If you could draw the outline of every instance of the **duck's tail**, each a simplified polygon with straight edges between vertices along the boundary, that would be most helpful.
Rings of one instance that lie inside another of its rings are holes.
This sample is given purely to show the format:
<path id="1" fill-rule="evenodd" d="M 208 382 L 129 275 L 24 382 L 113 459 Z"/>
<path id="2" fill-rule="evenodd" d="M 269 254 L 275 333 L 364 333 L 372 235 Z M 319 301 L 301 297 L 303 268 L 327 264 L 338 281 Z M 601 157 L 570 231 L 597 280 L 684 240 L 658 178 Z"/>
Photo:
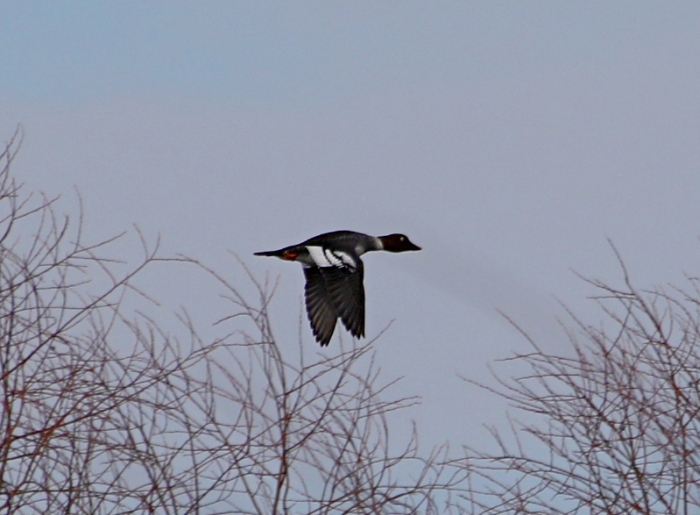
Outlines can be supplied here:
<path id="1" fill-rule="evenodd" d="M 283 250 L 275 250 L 273 251 L 267 251 L 255 252 L 254 255 L 259 256 L 266 256 L 281 257 L 283 253 Z"/>
<path id="2" fill-rule="evenodd" d="M 267 251 L 257 252 L 253 255 L 260 256 L 268 256 L 277 257 L 284 260 L 293 261 L 297 260 L 299 254 L 299 250 L 295 247 L 290 247 L 286 248 L 272 251 Z"/>

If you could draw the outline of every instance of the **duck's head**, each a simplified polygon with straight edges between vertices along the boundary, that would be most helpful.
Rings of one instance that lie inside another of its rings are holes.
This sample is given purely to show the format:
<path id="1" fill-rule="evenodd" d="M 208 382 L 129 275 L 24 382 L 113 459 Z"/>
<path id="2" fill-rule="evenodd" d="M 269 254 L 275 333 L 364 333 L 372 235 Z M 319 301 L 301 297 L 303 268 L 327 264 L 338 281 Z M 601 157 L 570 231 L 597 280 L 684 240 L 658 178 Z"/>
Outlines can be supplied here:
<path id="1" fill-rule="evenodd" d="M 421 248 L 410 241 L 407 236 L 397 233 L 378 237 L 382 244 L 382 250 L 393 252 L 416 251 L 421 250 Z"/>

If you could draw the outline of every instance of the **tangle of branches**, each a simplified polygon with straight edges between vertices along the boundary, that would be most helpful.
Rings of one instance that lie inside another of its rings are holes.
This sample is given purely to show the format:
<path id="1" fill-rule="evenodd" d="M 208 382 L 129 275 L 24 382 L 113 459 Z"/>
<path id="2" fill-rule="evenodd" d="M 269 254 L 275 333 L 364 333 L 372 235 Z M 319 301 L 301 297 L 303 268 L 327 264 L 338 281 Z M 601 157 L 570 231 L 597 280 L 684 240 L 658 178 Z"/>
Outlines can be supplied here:
<path id="1" fill-rule="evenodd" d="M 109 258 L 124 236 L 85 245 L 80 226 L 55 214 L 56 199 L 24 194 L 10 174 L 10 165 L 19 146 L 17 134 L 2 152 L 0 185 L 0 512 L 9 514 L 242 513 L 258 514 L 295 513 L 437 513 L 455 479 L 447 474 L 442 450 L 420 456 L 415 437 L 400 445 L 389 442 L 388 414 L 413 404 L 411 397 L 388 400 L 391 383 L 382 384 L 372 358 L 372 344 L 356 345 L 331 357 L 285 358 L 272 333 L 267 307 L 271 295 L 268 286 L 255 281 L 259 299 L 250 303 L 225 278 L 192 259 L 164 259 L 140 237 L 143 259 L 134 265 Z M 153 266 L 183 267 L 214 279 L 233 315 L 218 324 L 224 335 L 204 342 L 189 317 L 181 314 L 176 328 L 167 330 L 146 314 L 129 309 L 130 297 L 146 296 L 137 286 L 137 279 Z"/>

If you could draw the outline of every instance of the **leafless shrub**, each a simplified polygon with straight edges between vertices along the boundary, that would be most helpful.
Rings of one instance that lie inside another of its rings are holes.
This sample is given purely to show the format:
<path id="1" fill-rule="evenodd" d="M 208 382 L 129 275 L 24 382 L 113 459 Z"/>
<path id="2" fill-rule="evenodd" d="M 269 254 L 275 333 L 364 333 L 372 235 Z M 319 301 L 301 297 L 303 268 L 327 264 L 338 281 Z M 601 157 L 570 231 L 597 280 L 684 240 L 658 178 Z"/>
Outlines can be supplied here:
<path id="1" fill-rule="evenodd" d="M 514 358 L 530 371 L 517 379 L 498 379 L 500 387 L 487 389 L 510 401 L 530 422 L 512 421 L 512 435 L 493 429 L 498 451 L 469 448 L 458 466 L 471 475 L 467 496 L 475 513 L 628 514 L 700 514 L 700 349 L 700 282 L 691 276 L 685 289 L 637 291 L 620 259 L 625 283 L 620 289 L 594 280 L 605 319 L 601 327 L 591 327 L 571 314 L 576 330 L 568 334 L 575 353 L 568 357 L 548 354 L 530 340 L 534 352 Z"/>
<path id="2" fill-rule="evenodd" d="M 390 383 L 382 384 L 372 357 L 373 342 L 309 360 L 300 349 L 297 361 L 284 358 L 272 334 L 266 307 L 272 295 L 268 286 L 257 282 L 259 301 L 251 304 L 220 275 L 191 259 L 161 259 L 142 237 L 143 259 L 130 267 L 107 257 L 119 238 L 84 246 L 80 229 L 55 213 L 55 200 L 30 195 L 25 197 L 10 175 L 10 165 L 18 146 L 17 134 L 2 152 L 3 167 L 0 177 L 0 385 L 3 405 L 0 410 L 0 510 L 5 513 L 82 513 L 89 514 L 160 513 L 445 513 L 456 477 L 439 464 L 446 458 L 444 448 L 421 457 L 415 436 L 402 446 L 390 441 L 389 413 L 413 404 L 414 398 L 388 400 Z M 205 342 L 185 313 L 175 331 L 169 332 L 147 315 L 128 310 L 129 298 L 144 295 L 136 286 L 136 277 L 150 266 L 184 267 L 217 281 L 235 313 L 218 324 L 224 335 Z"/>

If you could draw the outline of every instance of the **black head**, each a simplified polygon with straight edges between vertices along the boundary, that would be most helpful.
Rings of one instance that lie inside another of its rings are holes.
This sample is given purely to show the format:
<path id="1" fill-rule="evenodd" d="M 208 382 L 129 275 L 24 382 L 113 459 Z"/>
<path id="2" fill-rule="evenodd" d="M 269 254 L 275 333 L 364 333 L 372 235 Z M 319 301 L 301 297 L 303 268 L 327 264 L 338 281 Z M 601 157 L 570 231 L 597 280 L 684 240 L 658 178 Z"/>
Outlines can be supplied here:
<path id="1" fill-rule="evenodd" d="M 396 233 L 385 236 L 378 237 L 381 242 L 382 242 L 383 250 L 392 252 L 418 251 L 422 248 L 414 244 L 403 234 Z"/>

